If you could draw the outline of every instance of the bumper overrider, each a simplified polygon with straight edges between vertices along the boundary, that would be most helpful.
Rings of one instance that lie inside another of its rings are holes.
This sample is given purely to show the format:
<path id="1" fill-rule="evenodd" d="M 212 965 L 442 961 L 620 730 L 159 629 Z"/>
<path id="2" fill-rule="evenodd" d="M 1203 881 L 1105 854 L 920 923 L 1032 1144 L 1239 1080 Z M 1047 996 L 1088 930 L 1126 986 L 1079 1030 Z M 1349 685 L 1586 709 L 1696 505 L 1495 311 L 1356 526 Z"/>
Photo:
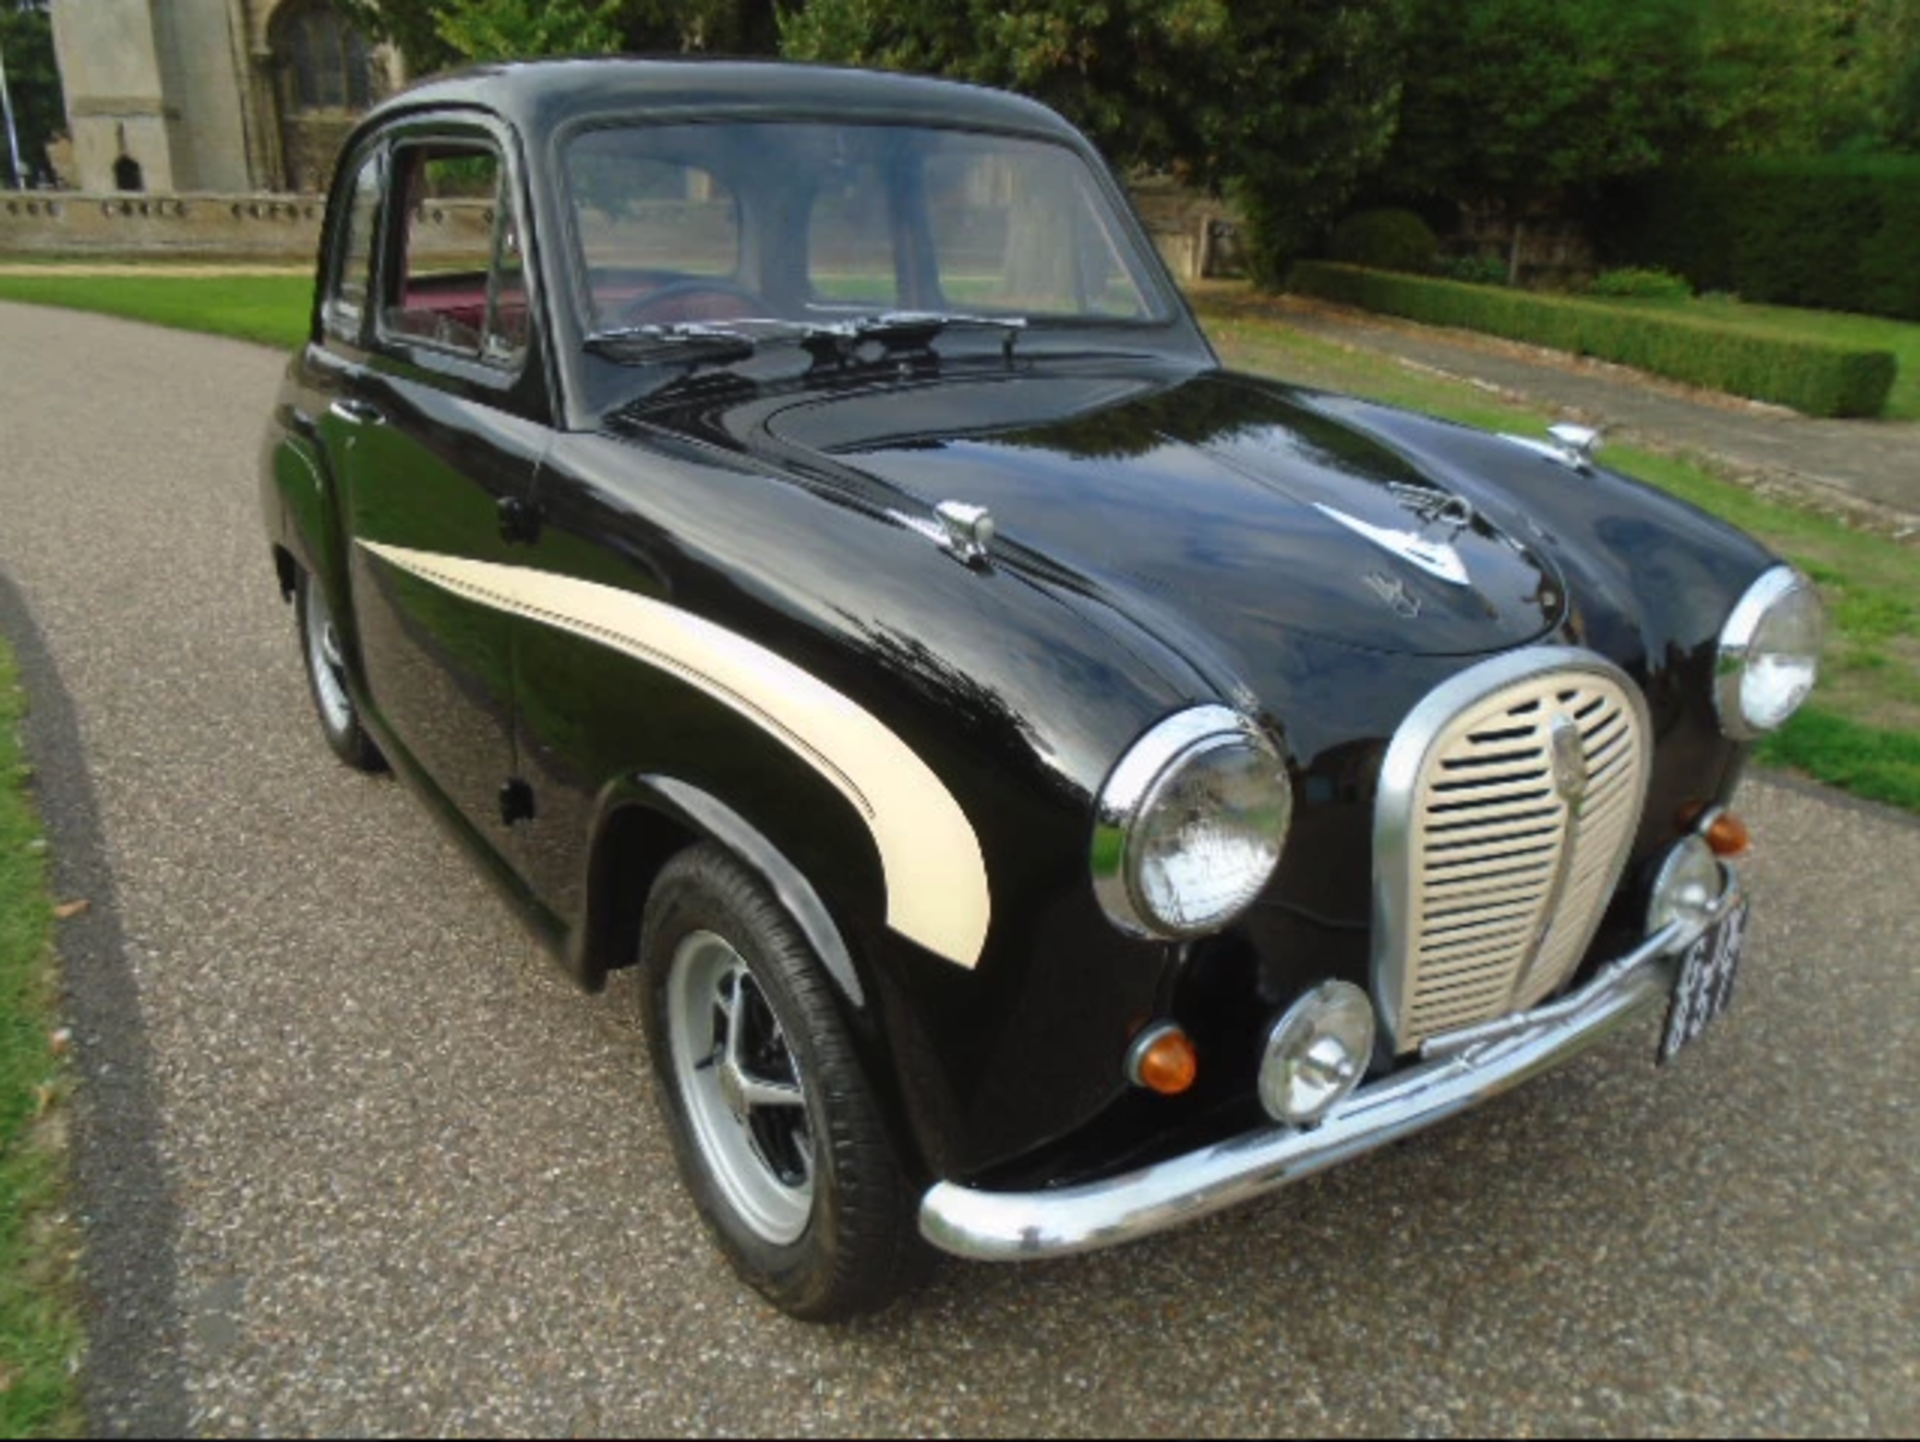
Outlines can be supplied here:
<path id="1" fill-rule="evenodd" d="M 1427 1041 L 1416 1064 L 1356 1090 L 1314 1127 L 1269 1126 L 1109 1180 L 1035 1192 L 991 1192 L 942 1181 L 922 1201 L 919 1230 L 931 1244 L 954 1255 L 981 1261 L 1021 1261 L 1073 1255 L 1136 1240 L 1254 1200 L 1447 1119 L 1567 1061 L 1673 996 L 1682 960 L 1693 943 L 1743 902 L 1740 874 L 1729 864 L 1722 893 L 1702 922 L 1669 924 L 1630 953 L 1608 964 L 1586 987 L 1538 1009 Z"/>

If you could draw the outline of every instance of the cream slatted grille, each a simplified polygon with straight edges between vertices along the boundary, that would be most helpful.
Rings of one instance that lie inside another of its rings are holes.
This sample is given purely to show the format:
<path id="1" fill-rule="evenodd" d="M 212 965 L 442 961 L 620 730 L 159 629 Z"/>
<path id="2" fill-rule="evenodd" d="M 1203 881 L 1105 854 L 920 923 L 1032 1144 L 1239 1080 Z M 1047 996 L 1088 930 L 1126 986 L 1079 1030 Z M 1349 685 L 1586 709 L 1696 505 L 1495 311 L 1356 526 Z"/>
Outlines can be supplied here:
<path id="1" fill-rule="evenodd" d="M 1398 971 L 1382 989 L 1399 1049 L 1412 1051 L 1428 1038 L 1535 1006 L 1566 983 L 1588 949 L 1622 872 L 1643 805 L 1647 779 L 1643 714 L 1626 678 L 1598 668 L 1537 673 L 1477 697 L 1439 728 L 1425 752 L 1412 786 L 1401 877 L 1402 896 L 1388 913 L 1403 920 L 1386 961 Z"/>

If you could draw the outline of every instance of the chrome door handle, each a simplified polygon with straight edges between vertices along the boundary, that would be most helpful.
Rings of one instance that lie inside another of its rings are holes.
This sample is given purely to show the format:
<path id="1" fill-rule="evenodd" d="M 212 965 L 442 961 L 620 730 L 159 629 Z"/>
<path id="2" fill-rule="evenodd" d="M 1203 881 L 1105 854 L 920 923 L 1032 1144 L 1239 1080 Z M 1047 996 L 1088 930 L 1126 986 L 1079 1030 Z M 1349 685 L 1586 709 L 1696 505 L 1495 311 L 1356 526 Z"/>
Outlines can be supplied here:
<path id="1" fill-rule="evenodd" d="M 385 418 L 379 408 L 367 402 L 352 398 L 343 398 L 332 401 L 329 408 L 332 414 L 353 424 L 380 424 Z"/>

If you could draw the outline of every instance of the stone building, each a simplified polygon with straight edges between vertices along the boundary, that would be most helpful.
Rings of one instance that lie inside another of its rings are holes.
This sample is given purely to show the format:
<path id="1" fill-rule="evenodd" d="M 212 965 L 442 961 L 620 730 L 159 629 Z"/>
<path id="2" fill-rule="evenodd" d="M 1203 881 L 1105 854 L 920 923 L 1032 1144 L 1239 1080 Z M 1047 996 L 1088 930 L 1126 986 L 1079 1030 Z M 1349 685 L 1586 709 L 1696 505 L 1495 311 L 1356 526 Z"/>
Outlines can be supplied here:
<path id="1" fill-rule="evenodd" d="M 314 191 L 324 188 L 335 153 L 357 115 L 402 80 L 397 54 L 368 44 L 326 0 L 51 0 L 55 46 L 67 101 L 74 185 L 85 191 L 217 192 Z"/>

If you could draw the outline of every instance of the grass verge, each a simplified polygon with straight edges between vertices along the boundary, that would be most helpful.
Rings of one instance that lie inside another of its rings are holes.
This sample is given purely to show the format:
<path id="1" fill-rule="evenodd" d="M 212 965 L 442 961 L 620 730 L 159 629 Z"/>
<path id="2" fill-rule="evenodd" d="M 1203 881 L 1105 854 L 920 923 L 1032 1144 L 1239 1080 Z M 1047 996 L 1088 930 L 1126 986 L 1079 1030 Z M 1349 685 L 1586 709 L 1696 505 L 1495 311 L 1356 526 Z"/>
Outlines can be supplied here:
<path id="1" fill-rule="evenodd" d="M 1813 576 L 1827 599 L 1833 623 L 1828 664 L 1818 703 L 1762 751 L 1763 758 L 1872 799 L 1920 811 L 1920 570 L 1913 550 L 1762 496 L 1715 474 L 1705 463 L 1616 446 L 1607 455 L 1608 464 L 1676 494 L 1754 534 Z M 1278 319 L 1249 313 L 1231 297 L 1202 294 L 1196 303 L 1225 360 L 1240 369 L 1366 396 L 1489 429 L 1537 431 L 1554 416 L 1548 408 L 1513 401 L 1468 384 L 1305 335 Z M 81 276 L 0 275 L 0 298 L 77 307 L 292 348 L 304 341 L 311 288 L 305 276 L 185 277 L 158 268 L 140 273 Z M 1886 325 L 1913 333 L 1905 343 L 1920 351 L 1920 329 L 1850 317 L 1816 317 L 1818 323 L 1867 326 L 1869 331 L 1832 338 L 1875 339 Z M 1783 324 L 1772 308 L 1726 306 L 1754 324 Z M 1920 362 L 1902 372 L 1920 378 Z"/>
<path id="2" fill-rule="evenodd" d="M 12 655 L 0 642 L 0 1437 L 21 1438 L 80 1435 L 81 1425 L 74 1364 L 82 1337 L 75 1303 L 77 1246 L 73 1224 L 64 1213 L 64 1066 L 55 1044 L 55 980 L 51 946 L 52 914 L 39 824 L 29 801 L 19 730 L 25 707 Z"/>
<path id="3" fill-rule="evenodd" d="M 0 298 L 104 313 L 185 330 L 213 333 L 290 351 L 305 342 L 313 293 L 312 278 L 304 275 L 230 275 L 213 277 L 169 275 L 162 267 L 123 274 L 0 274 Z"/>

